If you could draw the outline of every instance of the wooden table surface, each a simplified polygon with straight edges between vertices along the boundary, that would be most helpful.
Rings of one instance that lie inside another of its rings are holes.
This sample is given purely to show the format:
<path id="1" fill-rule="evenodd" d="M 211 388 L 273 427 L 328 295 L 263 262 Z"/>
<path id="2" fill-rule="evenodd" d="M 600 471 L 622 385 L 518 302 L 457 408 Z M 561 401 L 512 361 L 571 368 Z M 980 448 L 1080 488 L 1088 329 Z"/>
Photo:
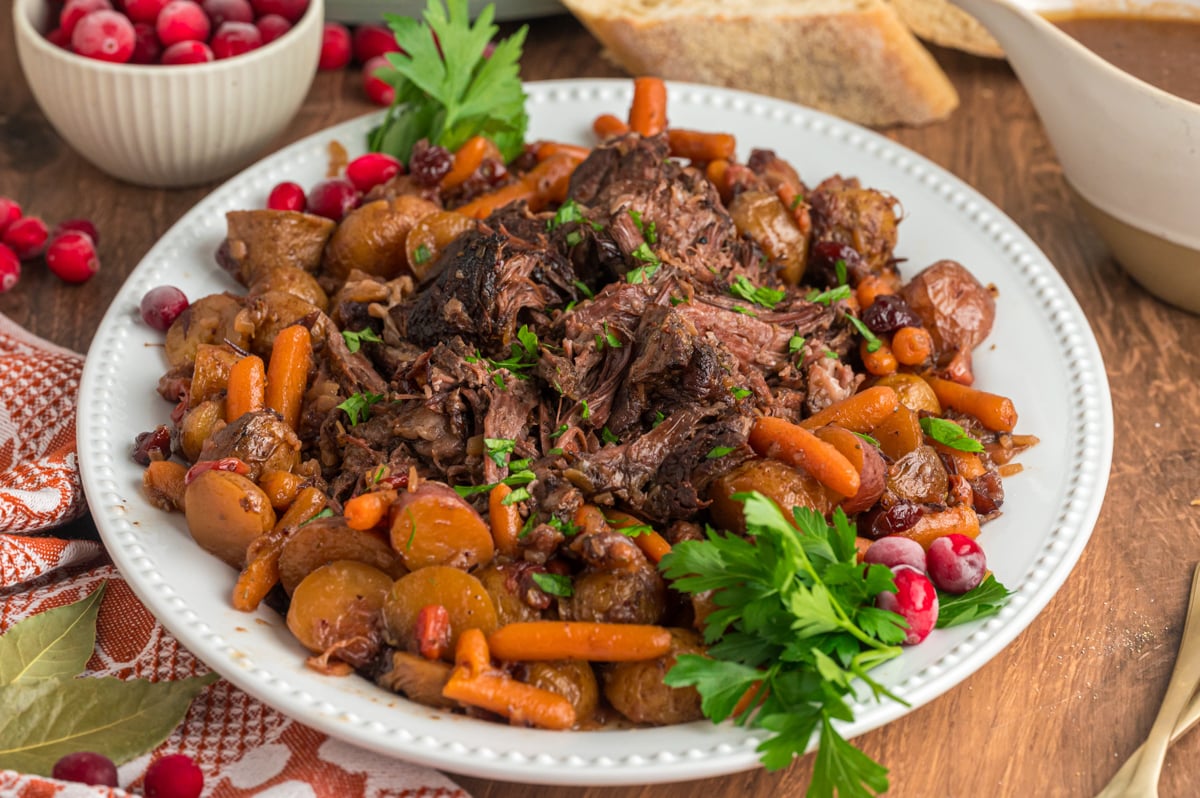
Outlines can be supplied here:
<path id="1" fill-rule="evenodd" d="M 1087 314 L 1104 354 L 1113 396 L 1116 436 L 1108 494 L 1092 539 L 1064 587 L 1026 631 L 975 675 L 933 702 L 855 742 L 891 769 L 892 795 L 910 798 L 1029 796 L 1092 796 L 1148 733 L 1171 671 L 1181 633 L 1192 568 L 1200 552 L 1200 395 L 1200 319 L 1154 300 L 1119 269 L 1072 203 L 1055 157 L 1026 94 L 1004 63 L 938 50 L 937 57 L 957 86 L 963 104 L 948 121 L 922 128 L 888 131 L 887 136 L 919 152 L 975 186 L 1027 231 L 1058 268 Z M 85 352 L 106 308 L 124 279 L 157 239 L 213 186 L 171 191 L 146 190 L 118 182 L 92 167 L 60 140 L 40 112 L 19 72 L 7 2 L 0 26 L 0 192 L 51 221 L 80 216 L 93 219 L 101 232 L 102 271 L 82 288 L 64 285 L 38 263 L 28 264 L 18 287 L 0 298 L 0 312 L 58 344 Z M 767 797 L 802 795 L 811 773 L 812 756 L 775 775 L 758 770 L 697 782 L 639 787 L 576 789 L 525 786 L 457 776 L 461 784 L 479 798 L 528 796 L 686 798 L 697 795 Z M 523 64 L 525 78 L 614 77 L 624 74 L 602 59 L 592 39 L 568 17 L 533 22 Z M 319 74 L 297 119 L 276 146 L 371 110 L 360 90 L 357 71 Z M 1182 739 L 1167 756 L 1161 796 L 1196 796 L 1200 781 L 1193 763 L 1200 754 L 1200 732 Z M 66 529 L 68 534 L 95 534 L 87 518 Z"/>

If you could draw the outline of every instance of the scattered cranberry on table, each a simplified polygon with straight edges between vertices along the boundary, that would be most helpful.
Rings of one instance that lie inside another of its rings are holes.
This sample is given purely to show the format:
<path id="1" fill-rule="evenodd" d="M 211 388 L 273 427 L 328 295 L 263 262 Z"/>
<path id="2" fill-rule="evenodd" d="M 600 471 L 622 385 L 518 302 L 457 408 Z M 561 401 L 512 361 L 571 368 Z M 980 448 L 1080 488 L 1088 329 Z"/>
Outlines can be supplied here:
<path id="1" fill-rule="evenodd" d="M 378 76 L 378 71 L 389 66 L 385 56 L 380 55 L 367 60 L 363 67 L 363 85 L 365 94 L 370 101 L 381 106 L 389 106 L 395 101 L 395 88 Z"/>
<path id="2" fill-rule="evenodd" d="M 14 222 L 22 218 L 23 213 L 19 204 L 15 201 L 6 197 L 0 197 L 0 236 L 3 236 L 8 227 Z"/>
<path id="3" fill-rule="evenodd" d="M 13 250 L 0 242 L 0 293 L 4 293 L 12 289 L 18 283 L 21 273 L 20 262 Z"/>
<path id="4" fill-rule="evenodd" d="M 45 257 L 47 266 L 53 274 L 70 283 L 81 283 L 87 280 L 97 272 L 100 266 L 93 241 L 87 234 L 69 230 L 52 241 L 46 251 Z"/>
<path id="5" fill-rule="evenodd" d="M 144 779 L 144 795 L 148 798 L 198 798 L 203 788 L 204 781 L 202 771 L 190 757 L 182 754 L 175 754 L 162 757 L 153 761 L 147 769 Z"/>
<path id="6" fill-rule="evenodd" d="M 35 257 L 43 252 L 49 236 L 49 231 L 44 221 L 34 215 L 20 218 L 8 225 L 3 235 L 2 242 L 12 250 L 20 260 L 27 260 Z"/>
<path id="7" fill-rule="evenodd" d="M 71 231 L 81 232 L 87 234 L 92 240 L 94 244 L 98 245 L 100 241 L 100 237 L 97 228 L 90 220 L 81 218 L 75 218 L 62 221 L 55 225 L 50 235 L 51 239 L 57 238 L 63 233 Z"/>
<path id="8" fill-rule="evenodd" d="M 364 65 L 373 59 L 391 52 L 400 52 L 401 50 L 391 30 L 381 25 L 366 24 L 357 27 L 353 33 L 353 47 L 354 59 Z"/>
<path id="9" fill-rule="evenodd" d="M 118 786 L 118 773 L 115 765 L 107 756 L 93 752 L 75 752 L 64 756 L 57 761 L 53 767 L 51 775 L 55 779 L 97 786 L 105 786 L 114 787 Z"/>

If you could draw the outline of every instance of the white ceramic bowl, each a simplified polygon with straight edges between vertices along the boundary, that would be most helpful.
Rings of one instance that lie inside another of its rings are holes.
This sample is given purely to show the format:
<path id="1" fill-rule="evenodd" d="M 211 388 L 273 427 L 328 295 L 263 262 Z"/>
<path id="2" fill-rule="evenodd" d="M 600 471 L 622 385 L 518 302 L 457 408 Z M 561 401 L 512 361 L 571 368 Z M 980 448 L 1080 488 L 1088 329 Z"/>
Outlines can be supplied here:
<path id="1" fill-rule="evenodd" d="M 230 174 L 256 159 L 294 116 L 310 87 L 320 53 L 324 10 L 324 0 L 312 0 L 306 13 L 287 34 L 260 48 L 237 57 L 202 64 L 173 66 L 114 64 L 78 56 L 49 42 L 44 36 L 50 12 L 48 0 L 14 0 L 13 13 L 19 61 L 36 100 L 58 133 L 78 152 L 103 171 L 128 182 L 153 187 L 178 187 L 204 183 Z"/>

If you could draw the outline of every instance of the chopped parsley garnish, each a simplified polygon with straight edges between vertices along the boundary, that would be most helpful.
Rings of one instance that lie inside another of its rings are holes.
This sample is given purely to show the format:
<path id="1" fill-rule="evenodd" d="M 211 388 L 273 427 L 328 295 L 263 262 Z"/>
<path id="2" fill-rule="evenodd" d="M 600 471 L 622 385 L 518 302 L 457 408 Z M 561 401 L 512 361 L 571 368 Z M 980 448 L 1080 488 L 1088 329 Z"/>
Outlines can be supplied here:
<path id="1" fill-rule="evenodd" d="M 789 210 L 795 211 L 800 205 L 804 200 L 803 194 L 797 194 L 793 199 L 789 205 Z"/>
<path id="2" fill-rule="evenodd" d="M 835 272 L 837 280 L 839 286 L 847 284 L 848 275 L 847 274 L 847 266 L 844 259 L 839 258 L 835 262 Z"/>
<path id="3" fill-rule="evenodd" d="M 602 429 L 601 438 L 605 443 L 620 444 L 620 439 L 606 426 Z"/>
<path id="4" fill-rule="evenodd" d="M 546 452 L 547 456 L 551 456 L 555 457 L 564 455 L 564 450 L 560 447 L 555 447 Z"/>
<path id="5" fill-rule="evenodd" d="M 509 439 L 497 439 L 484 437 L 484 444 L 487 455 L 497 466 L 502 468 L 506 466 L 508 460 L 515 448 L 515 440 Z"/>
<path id="6" fill-rule="evenodd" d="M 969 436 L 960 425 L 947 419 L 929 416 L 920 419 L 919 423 L 925 434 L 935 441 L 953 449 L 966 452 L 980 452 L 984 450 L 983 445 L 977 440 Z"/>
<path id="7" fill-rule="evenodd" d="M 536 474 L 529 470 L 521 470 L 513 473 L 496 483 L 471 486 L 455 486 L 454 490 L 462 497 L 468 497 L 491 491 L 496 485 L 501 484 L 514 488 L 523 489 L 521 486 L 527 485 L 537 479 Z M 523 498 L 529 498 L 527 490 Z M 519 491 L 514 490 L 512 496 Z M 523 499 L 515 499 L 512 501 L 519 501 Z"/>
<path id="8" fill-rule="evenodd" d="M 645 264 L 626 273 L 626 281 L 631 284 L 642 284 L 651 279 L 661 266 L 661 261 L 645 241 L 630 253 L 633 258 Z"/>
<path id="9" fill-rule="evenodd" d="M 655 410 L 655 417 L 651 428 L 655 428 L 661 424 L 666 419 L 665 415 L 661 411 Z"/>
<path id="10" fill-rule="evenodd" d="M 990 573 L 981 584 L 966 593 L 959 595 L 939 592 L 939 612 L 936 628 L 947 628 L 997 614 L 1003 608 L 1012 592 L 996 580 Z"/>
<path id="11" fill-rule="evenodd" d="M 551 517 L 547 524 L 567 537 L 573 536 L 579 532 L 581 527 L 571 521 L 564 521 L 557 517 Z"/>
<path id="12" fill-rule="evenodd" d="M 768 309 L 772 309 L 787 296 L 785 291 L 764 287 L 756 287 L 745 275 L 739 275 L 729 289 L 731 294 L 750 301 Z"/>
<path id="13" fill-rule="evenodd" d="M 387 471 L 387 465 L 380 465 L 374 473 L 372 480 L 372 484 L 377 484 L 383 477 Z"/>
<path id="14" fill-rule="evenodd" d="M 367 393 L 357 393 L 335 407 L 344 411 L 349 418 L 352 427 L 370 418 L 370 407 L 384 398 L 382 394 Z"/>
<path id="15" fill-rule="evenodd" d="M 858 564 L 854 527 L 839 508 L 829 526 L 820 514 L 806 508 L 795 508 L 795 527 L 774 502 L 758 492 L 733 496 L 744 503 L 747 537 L 708 530 L 706 540 L 679 542 L 659 565 L 674 589 L 691 594 L 712 591 L 717 610 L 707 617 L 704 636 L 709 647 L 705 656 L 682 654 L 663 680 L 672 687 L 694 686 L 701 695 L 703 713 L 717 724 L 731 718 L 736 724 L 761 729 L 769 735 L 757 748 L 768 771 L 784 768 L 806 750 L 815 732 L 820 739 L 808 795 L 862 798 L 888 789 L 887 770 L 842 739 L 833 722 L 853 720 L 851 705 L 859 679 L 877 696 L 895 697 L 867 671 L 899 655 L 906 625 L 900 615 L 873 606 L 877 593 L 895 588 L 890 569 L 880 564 Z M 757 698 L 739 709 L 741 698 L 758 686 Z"/>
<path id="16" fill-rule="evenodd" d="M 628 212 L 639 232 L 641 232 L 646 243 L 653 244 L 657 242 L 656 224 L 652 221 L 648 222 L 644 222 L 640 212 L 631 208 Z"/>
<path id="17" fill-rule="evenodd" d="M 417 265 L 425 264 L 431 257 L 431 253 L 427 245 L 423 244 L 419 244 L 414 252 L 414 260 Z"/>
<path id="18" fill-rule="evenodd" d="M 368 327 L 360 331 L 342 331 L 342 336 L 350 353 L 355 353 L 360 350 L 362 342 L 383 343 L 383 341 L 374 330 Z"/>
<path id="19" fill-rule="evenodd" d="M 581 221 L 585 218 L 579 205 L 572 199 L 567 199 L 559 208 L 553 217 L 547 222 L 546 226 L 548 231 L 553 231 L 564 224 L 571 222 L 577 222 Z"/>
<path id="20" fill-rule="evenodd" d="M 564 434 L 568 431 L 569 427 L 567 423 L 563 423 L 556 429 L 549 436 L 552 440 L 557 438 Z"/>
<path id="21" fill-rule="evenodd" d="M 566 233 L 565 239 L 568 245 L 573 247 L 582 242 L 583 238 L 582 234 L 577 230 L 573 230 Z"/>
<path id="22" fill-rule="evenodd" d="M 532 531 L 537 524 L 536 514 L 531 513 L 526 519 L 518 533 L 518 538 L 522 539 Z"/>
<path id="23" fill-rule="evenodd" d="M 735 398 L 740 400 L 749 396 L 753 393 L 751 390 L 746 388 L 739 387 L 732 389 L 732 394 Z"/>
<path id="24" fill-rule="evenodd" d="M 635 520 L 622 518 L 618 519 L 605 518 L 616 532 L 617 531 L 628 537 L 636 537 L 654 532 L 653 527 L 645 523 L 640 523 Z"/>
<path id="25" fill-rule="evenodd" d="M 824 352 L 824 356 L 829 359 L 838 360 L 838 354 L 832 350 L 826 349 Z"/>
<path id="26" fill-rule="evenodd" d="M 808 301 L 828 306 L 837 301 L 848 299 L 852 294 L 851 288 L 847 285 L 842 285 L 822 292 L 812 291 L 804 298 Z"/>
<path id="27" fill-rule="evenodd" d="M 593 299 L 595 295 L 593 291 L 581 280 L 574 280 L 573 284 L 587 299 Z"/>
<path id="28" fill-rule="evenodd" d="M 532 460 L 530 457 L 517 460 L 510 460 L 508 464 L 509 469 L 514 472 L 519 471 L 528 470 Z"/>
<path id="29" fill-rule="evenodd" d="M 585 399 L 581 401 L 581 418 L 584 420 L 589 420 L 591 416 L 591 413 L 588 401 Z"/>
<path id="30" fill-rule="evenodd" d="M 301 527 L 318 519 L 323 518 L 330 517 L 334 515 L 333 509 L 329 507 L 326 507 L 319 512 L 297 525 L 297 528 Z"/>
<path id="31" fill-rule="evenodd" d="M 736 447 L 722 446 L 717 446 L 710 450 L 706 455 L 706 459 L 718 459 L 724 457 L 734 451 Z"/>
<path id="32" fill-rule="evenodd" d="M 788 342 L 788 348 L 789 354 L 794 354 L 802 350 L 807 339 L 797 333 L 791 336 Z"/>
<path id="33" fill-rule="evenodd" d="M 756 317 L 757 315 L 755 312 L 743 306 L 734 304 L 731 309 L 735 312 L 752 317 Z"/>
<path id="34" fill-rule="evenodd" d="M 541 590 L 548 594 L 561 597 L 571 597 L 574 593 L 572 581 L 568 576 L 553 573 L 533 572 L 531 577 Z"/>
<path id="35" fill-rule="evenodd" d="M 494 6 L 483 6 L 472 26 L 467 0 L 449 0 L 448 7 L 430 0 L 421 19 L 393 14 L 384 15 L 401 50 L 387 55 L 389 66 L 377 74 L 395 88 L 395 98 L 382 123 L 368 137 L 369 149 L 390 154 L 408 164 L 414 144 L 423 138 L 454 153 L 474 135 L 483 135 L 495 142 L 506 164 L 522 153 L 528 120 L 525 105 L 526 98 L 519 75 L 519 61 L 527 30 L 524 26 L 507 39 L 497 40 L 498 27 L 493 24 Z"/>
<path id="36" fill-rule="evenodd" d="M 602 350 L 606 345 L 611 348 L 616 349 L 622 347 L 622 342 L 609 328 L 608 322 L 603 322 L 603 335 L 597 333 L 595 338 L 597 349 Z"/>
<path id="37" fill-rule="evenodd" d="M 846 314 L 846 318 L 862 336 L 867 345 L 867 351 L 872 353 L 878 351 L 882 345 L 882 341 L 858 318 L 850 314 Z"/>
<path id="38" fill-rule="evenodd" d="M 880 445 L 879 441 L 873 437 L 864 433 L 861 433 L 852 431 L 854 435 L 855 435 L 864 441 L 878 448 Z"/>
<path id="39" fill-rule="evenodd" d="M 502 499 L 501 504 L 504 506 L 510 506 L 518 502 L 527 500 L 531 498 L 531 494 L 527 487 L 518 487 Z"/>

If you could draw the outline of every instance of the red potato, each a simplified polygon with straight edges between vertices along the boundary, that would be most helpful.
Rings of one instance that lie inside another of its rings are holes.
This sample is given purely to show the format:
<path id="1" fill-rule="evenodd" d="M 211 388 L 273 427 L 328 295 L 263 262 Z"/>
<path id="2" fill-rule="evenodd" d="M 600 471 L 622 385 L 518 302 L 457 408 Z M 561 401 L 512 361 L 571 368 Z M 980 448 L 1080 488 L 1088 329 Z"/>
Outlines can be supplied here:
<path id="1" fill-rule="evenodd" d="M 433 565 L 444 565 L 467 570 L 490 562 L 494 553 L 494 541 L 489 527 L 479 514 L 451 488 L 440 483 L 424 482 L 414 491 L 400 493 L 390 510 L 390 537 L 392 546 L 399 554 L 410 571 Z"/>
<path id="2" fill-rule="evenodd" d="M 853 496 L 842 501 L 840 505 L 848 515 L 853 515 L 869 508 L 876 503 L 884 491 L 886 485 L 887 467 L 878 448 L 844 428 L 833 426 L 827 426 L 813 431 L 817 437 L 833 446 L 850 461 L 860 475 L 860 484 L 858 492 Z"/>

